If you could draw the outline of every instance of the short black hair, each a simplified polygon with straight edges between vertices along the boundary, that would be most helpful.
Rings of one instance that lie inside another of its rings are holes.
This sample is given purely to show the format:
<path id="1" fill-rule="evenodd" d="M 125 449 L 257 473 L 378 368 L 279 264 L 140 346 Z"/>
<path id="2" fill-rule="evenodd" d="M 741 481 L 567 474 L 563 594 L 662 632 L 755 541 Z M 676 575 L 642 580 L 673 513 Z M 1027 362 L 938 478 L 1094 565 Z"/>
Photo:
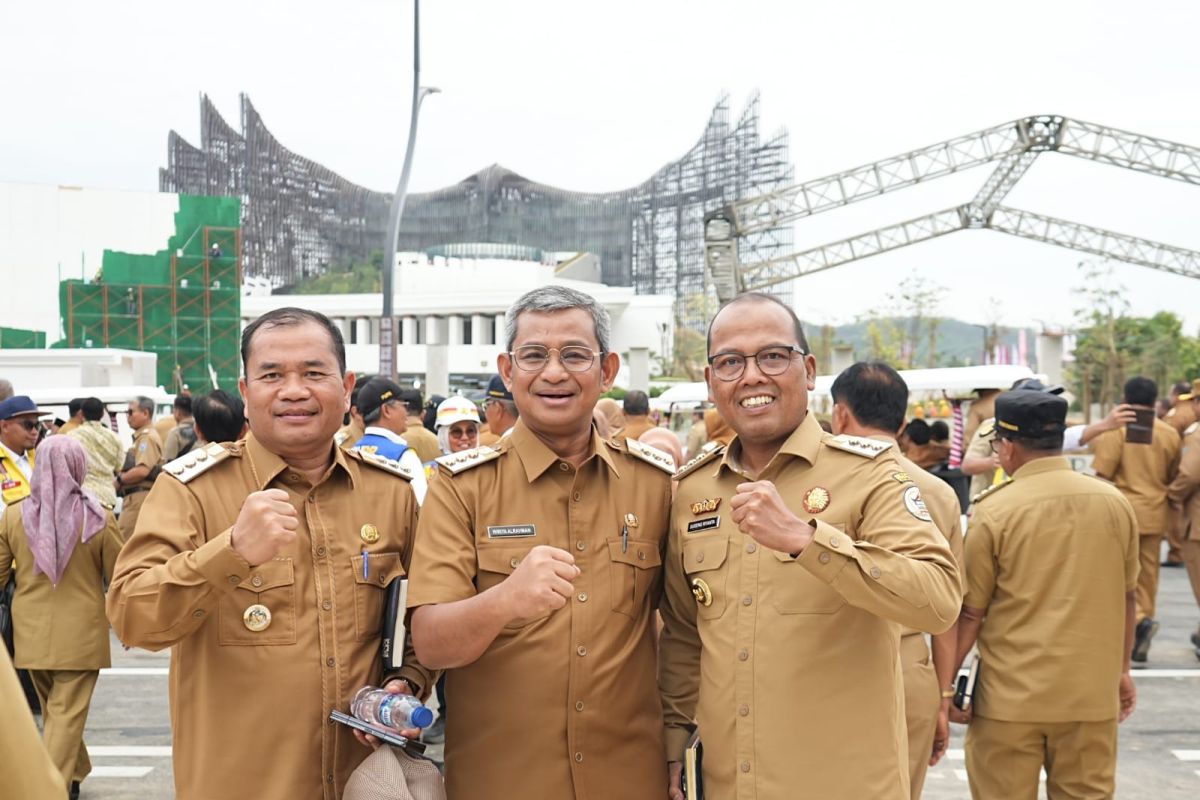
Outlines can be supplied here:
<path id="1" fill-rule="evenodd" d="M 633 416 L 640 416 L 649 414 L 649 398 L 645 391 L 634 390 L 627 393 L 623 401 L 623 410 L 625 414 Z"/>
<path id="2" fill-rule="evenodd" d="M 834 381 L 830 390 L 834 403 L 844 405 L 859 423 L 868 427 L 894 433 L 899 431 L 904 422 L 907 409 L 909 392 L 906 383 L 896 370 L 884 362 L 874 361 L 870 362 L 857 362 L 841 372 Z"/>
<path id="3" fill-rule="evenodd" d="M 806 355 L 811 352 L 800 320 L 792 307 L 785 303 L 776 296 L 761 292 L 749 292 L 738 295 L 714 314 L 708 325 L 706 340 L 706 354 L 712 356 L 712 327 L 716 320 L 722 312 L 737 304 L 745 302 L 755 302 L 775 304 L 786 311 L 793 322 L 795 336 L 798 345 Z"/>
<path id="4" fill-rule="evenodd" d="M 68 401 L 68 412 L 70 417 L 73 417 L 81 411 L 84 398 L 74 398 Z"/>
<path id="5" fill-rule="evenodd" d="M 194 424 L 205 440 L 212 442 L 228 442 L 237 440 L 240 436 L 244 425 L 244 404 L 241 397 L 219 389 L 197 398 L 193 404 Z"/>
<path id="6" fill-rule="evenodd" d="M 1186 381 L 1181 381 L 1174 384 L 1169 394 L 1177 395 L 1190 393 L 1191 389 L 1191 384 Z"/>
<path id="7" fill-rule="evenodd" d="M 249 354 L 253 336 L 263 327 L 276 327 L 293 326 L 311 322 L 323 327 L 330 336 L 341 375 L 346 373 L 346 360 L 344 339 L 341 330 L 325 315 L 312 310 L 295 307 L 283 307 L 268 312 L 258 317 L 245 328 L 241 337 L 240 351 L 244 374 L 247 370 Z"/>
<path id="8" fill-rule="evenodd" d="M 188 415 L 192 415 L 192 399 L 190 395 L 179 394 L 175 397 L 173 405 L 175 409 L 183 412 Z"/>
<path id="9" fill-rule="evenodd" d="M 929 425 L 923 419 L 915 418 L 908 423 L 904 430 L 904 432 L 912 443 L 918 445 L 925 445 L 930 441 L 931 435 Z"/>
<path id="10" fill-rule="evenodd" d="M 1028 450 L 1044 453 L 1049 452 L 1061 452 L 1064 441 L 1064 433 L 1059 432 L 1036 437 L 1014 437 L 998 433 L 998 438 L 1004 438 Z"/>
<path id="11" fill-rule="evenodd" d="M 81 398 L 80 405 L 83 416 L 86 421 L 99 421 L 103 418 L 105 411 L 104 405 L 100 399 L 95 397 Z"/>
<path id="12" fill-rule="evenodd" d="M 400 398 L 409 414 L 420 414 L 423 409 L 423 398 L 420 391 L 415 389 L 405 389 L 400 394 Z"/>
<path id="13" fill-rule="evenodd" d="M 1124 398 L 1126 402 L 1133 405 L 1154 406 L 1157 399 L 1158 390 L 1155 382 L 1149 378 L 1138 376 L 1129 379 L 1125 384 L 1123 390 Z"/>
<path id="14" fill-rule="evenodd" d="M 950 430 L 948 424 L 943 420 L 935 420 L 929 424 L 932 441 L 944 441 L 950 438 Z"/>

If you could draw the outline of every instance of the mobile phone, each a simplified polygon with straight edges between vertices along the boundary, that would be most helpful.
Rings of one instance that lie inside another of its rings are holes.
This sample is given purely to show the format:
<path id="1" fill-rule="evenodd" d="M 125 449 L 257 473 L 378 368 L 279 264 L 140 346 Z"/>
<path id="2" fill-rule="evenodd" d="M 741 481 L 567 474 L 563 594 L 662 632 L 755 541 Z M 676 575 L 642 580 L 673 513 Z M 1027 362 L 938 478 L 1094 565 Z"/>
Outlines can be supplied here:
<path id="1" fill-rule="evenodd" d="M 425 743 L 403 737 L 394 731 L 376 726 L 340 711 L 332 710 L 329 718 L 334 721 L 373 736 L 386 743 L 400 748 L 413 755 L 423 755 L 426 749 Z"/>
<path id="2" fill-rule="evenodd" d="M 693 732 L 685 749 L 683 769 L 681 776 L 681 789 L 686 800 L 703 800 L 702 773 L 702 762 L 703 748 L 698 732 Z"/>
<path id="3" fill-rule="evenodd" d="M 1132 410 L 1135 416 L 1134 420 L 1126 424 L 1126 442 L 1133 444 L 1153 444 L 1153 427 L 1156 415 L 1153 408 L 1134 408 Z"/>
<path id="4" fill-rule="evenodd" d="M 969 665 L 959 672 L 956 683 L 956 691 L 953 701 L 954 706 L 961 711 L 968 711 L 972 704 L 975 692 L 980 662 L 978 654 L 972 656 Z"/>

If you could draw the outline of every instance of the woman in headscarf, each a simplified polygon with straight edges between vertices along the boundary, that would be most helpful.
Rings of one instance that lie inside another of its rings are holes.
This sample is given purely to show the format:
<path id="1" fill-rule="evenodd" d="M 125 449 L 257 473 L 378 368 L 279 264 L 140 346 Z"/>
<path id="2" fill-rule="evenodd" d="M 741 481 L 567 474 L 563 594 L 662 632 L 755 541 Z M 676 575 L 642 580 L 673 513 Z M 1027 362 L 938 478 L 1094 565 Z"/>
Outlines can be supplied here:
<path id="1" fill-rule="evenodd" d="M 99 670 L 110 665 L 109 628 L 104 609 L 104 586 L 111 578 L 122 540 L 113 515 L 82 484 L 86 474 L 86 454 L 81 444 L 69 435 L 48 437 L 38 448 L 29 497 L 7 507 L 0 519 L 0 588 L 16 575 L 16 588 L 13 604 L 15 666 L 29 670 L 43 710 L 44 741 L 52 759 L 76 798 L 80 782 L 92 771 L 82 735 Z"/>

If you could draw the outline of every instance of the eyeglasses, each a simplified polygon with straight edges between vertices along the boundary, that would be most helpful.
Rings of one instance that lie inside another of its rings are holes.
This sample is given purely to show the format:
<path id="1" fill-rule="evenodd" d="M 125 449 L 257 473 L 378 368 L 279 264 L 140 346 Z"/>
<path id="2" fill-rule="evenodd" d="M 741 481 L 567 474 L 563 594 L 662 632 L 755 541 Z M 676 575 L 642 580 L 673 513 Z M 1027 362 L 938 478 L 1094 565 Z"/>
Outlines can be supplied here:
<path id="1" fill-rule="evenodd" d="M 719 353 L 709 358 L 708 362 L 717 378 L 727 382 L 737 380 L 744 374 L 748 360 L 753 359 L 761 372 L 766 375 L 775 376 L 784 373 L 790 366 L 794 355 L 807 355 L 804 350 L 794 345 L 776 345 L 766 347 L 751 355 L 733 352 Z"/>
<path id="2" fill-rule="evenodd" d="M 38 429 L 40 423 L 36 420 L 24 419 L 14 420 L 27 431 L 32 431 Z"/>
<path id="3" fill-rule="evenodd" d="M 559 361 L 565 370 L 572 372 L 584 372 L 591 368 L 595 361 L 596 352 L 581 346 L 570 346 L 562 348 L 549 348 L 539 345 L 527 345 L 518 348 L 509 354 L 519 368 L 525 371 L 534 372 L 544 369 L 548 364 L 552 353 L 556 354 Z"/>
<path id="4" fill-rule="evenodd" d="M 455 428 L 453 427 L 448 430 L 448 436 L 452 438 L 468 438 L 476 434 L 476 430 L 473 428 Z"/>
<path id="5" fill-rule="evenodd" d="M 998 454 L 999 444 L 1001 437 L 994 437 L 989 442 L 991 450 L 993 454 Z"/>

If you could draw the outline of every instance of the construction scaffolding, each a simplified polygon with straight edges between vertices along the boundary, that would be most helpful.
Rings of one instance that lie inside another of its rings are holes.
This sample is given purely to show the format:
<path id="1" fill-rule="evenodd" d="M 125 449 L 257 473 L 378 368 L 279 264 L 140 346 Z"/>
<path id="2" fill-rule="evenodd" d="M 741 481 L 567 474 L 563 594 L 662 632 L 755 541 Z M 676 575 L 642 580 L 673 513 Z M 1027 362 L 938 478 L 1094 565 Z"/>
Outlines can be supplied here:
<path id="1" fill-rule="evenodd" d="M 720 97 L 699 140 L 683 155 L 634 188 L 608 193 L 576 192 L 538 183 L 495 164 L 452 186 L 409 196 L 397 241 L 400 251 L 421 251 L 452 244 L 481 243 L 522 245 L 547 250 L 592 252 L 600 257 L 602 282 L 611 286 L 634 286 L 638 292 L 675 296 L 677 322 L 695 327 L 702 326 L 705 291 L 703 216 L 746 195 L 776 191 L 793 181 L 786 130 L 764 139 L 759 133 L 759 96 L 754 94 L 734 122 L 728 96 Z M 161 190 L 242 197 L 247 274 L 268 279 L 274 287 L 287 287 L 331 267 L 366 261 L 372 251 L 385 251 L 390 194 L 370 191 L 283 147 L 268 130 L 246 95 L 241 95 L 241 133 L 229 126 L 206 96 L 201 98 L 201 147 L 194 147 L 172 130 L 168 143 L 168 166 L 160 171 Z M 792 249 L 791 227 L 776 225 L 741 238 L 739 244 L 746 260 L 768 259 Z"/>
<path id="2" fill-rule="evenodd" d="M 125 348 L 157 353 L 157 383 L 175 393 L 186 387 L 195 394 L 217 388 L 232 389 L 239 375 L 241 252 L 240 205 L 236 198 L 180 196 L 180 210 L 175 216 L 176 233 L 168 241 L 168 248 L 151 255 L 104 251 L 102 273 L 91 283 L 73 279 L 60 283 L 60 308 L 65 336 L 56 346 Z"/>

